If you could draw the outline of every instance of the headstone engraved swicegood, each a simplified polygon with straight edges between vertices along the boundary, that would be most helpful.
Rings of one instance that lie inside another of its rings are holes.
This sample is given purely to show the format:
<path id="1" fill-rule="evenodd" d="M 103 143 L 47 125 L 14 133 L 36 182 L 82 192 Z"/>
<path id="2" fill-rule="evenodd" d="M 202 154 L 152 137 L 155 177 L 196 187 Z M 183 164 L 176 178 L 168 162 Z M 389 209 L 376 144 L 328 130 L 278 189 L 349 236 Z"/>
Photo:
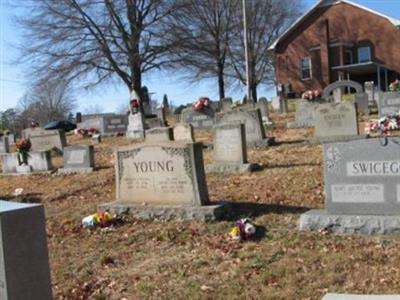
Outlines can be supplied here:
<path id="1" fill-rule="evenodd" d="M 400 141 L 396 137 L 386 139 L 376 139 L 360 140 L 338 143 L 329 143 L 324 145 L 324 160 L 325 202 L 326 210 L 312 210 L 301 216 L 301 226 L 305 229 L 314 229 L 329 226 L 335 231 L 344 232 L 383 233 L 400 232 L 400 185 Z"/>
<path id="2" fill-rule="evenodd" d="M 171 142 L 147 143 L 118 148 L 116 152 L 116 202 L 100 205 L 100 209 L 104 209 L 115 212 L 127 211 L 138 217 L 147 218 L 213 219 L 217 218 L 226 209 L 224 205 L 210 205 L 204 171 L 201 143 L 182 143 L 170 141 Z"/>

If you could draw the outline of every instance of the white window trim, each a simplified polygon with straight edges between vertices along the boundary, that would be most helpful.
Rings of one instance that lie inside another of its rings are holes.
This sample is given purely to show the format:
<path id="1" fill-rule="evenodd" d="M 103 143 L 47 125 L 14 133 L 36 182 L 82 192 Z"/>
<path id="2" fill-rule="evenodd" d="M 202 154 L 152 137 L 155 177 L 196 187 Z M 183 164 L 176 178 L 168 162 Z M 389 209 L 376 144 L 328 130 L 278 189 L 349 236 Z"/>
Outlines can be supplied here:
<path id="1" fill-rule="evenodd" d="M 371 47 L 369 46 L 361 46 L 363 47 L 358 47 L 357 50 L 358 59 L 358 63 L 363 63 L 372 61 L 371 60 Z M 360 51 L 361 49 L 365 49 L 366 48 L 368 49 L 369 59 L 368 61 L 360 61 Z"/>
<path id="2" fill-rule="evenodd" d="M 312 62 L 311 57 L 305 57 L 300 59 L 300 71 L 301 79 L 304 81 L 313 79 L 312 78 Z M 302 61 L 304 60 L 309 60 L 310 70 L 310 77 L 304 78 L 303 77 L 303 66 Z"/>

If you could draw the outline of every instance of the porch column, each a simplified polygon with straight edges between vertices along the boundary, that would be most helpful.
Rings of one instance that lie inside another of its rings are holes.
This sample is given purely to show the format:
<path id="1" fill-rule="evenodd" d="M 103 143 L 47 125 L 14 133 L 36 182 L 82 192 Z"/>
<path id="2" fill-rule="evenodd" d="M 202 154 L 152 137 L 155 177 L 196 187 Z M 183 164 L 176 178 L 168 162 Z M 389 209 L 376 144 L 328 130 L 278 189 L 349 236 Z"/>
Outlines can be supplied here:
<path id="1" fill-rule="evenodd" d="M 378 85 L 378 89 L 379 91 L 383 90 L 381 88 L 381 78 L 380 71 L 381 69 L 379 65 L 377 67 L 377 75 Z"/>
<path id="2" fill-rule="evenodd" d="M 384 91 L 387 91 L 388 87 L 388 70 L 389 69 L 385 68 L 385 87 Z"/>

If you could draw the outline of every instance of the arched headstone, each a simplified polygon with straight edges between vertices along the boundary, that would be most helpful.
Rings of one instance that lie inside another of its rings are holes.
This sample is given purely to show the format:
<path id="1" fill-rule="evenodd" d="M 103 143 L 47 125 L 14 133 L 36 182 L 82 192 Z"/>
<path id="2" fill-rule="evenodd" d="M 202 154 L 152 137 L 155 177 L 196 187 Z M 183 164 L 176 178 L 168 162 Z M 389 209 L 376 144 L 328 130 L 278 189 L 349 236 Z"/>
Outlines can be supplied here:
<path id="1" fill-rule="evenodd" d="M 338 81 L 334 82 L 326 87 L 323 92 L 323 96 L 324 98 L 328 98 L 333 91 L 339 88 L 350 87 L 355 89 L 356 91 L 356 93 L 363 93 L 363 89 L 362 85 L 357 82 L 349 80 L 341 80 L 343 81 Z"/>

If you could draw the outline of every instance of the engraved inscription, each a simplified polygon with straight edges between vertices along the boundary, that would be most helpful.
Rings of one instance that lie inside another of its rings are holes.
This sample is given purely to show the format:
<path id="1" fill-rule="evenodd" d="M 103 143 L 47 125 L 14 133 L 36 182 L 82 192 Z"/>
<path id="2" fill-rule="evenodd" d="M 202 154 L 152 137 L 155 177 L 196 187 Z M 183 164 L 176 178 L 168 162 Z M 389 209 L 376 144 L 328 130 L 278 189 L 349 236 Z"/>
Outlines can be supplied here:
<path id="1" fill-rule="evenodd" d="M 332 198 L 332 202 L 337 203 L 380 203 L 384 202 L 384 186 L 381 184 L 345 184 L 341 185 L 331 185 Z"/>
<path id="2" fill-rule="evenodd" d="M 114 125 L 121 124 L 121 119 L 112 119 L 111 118 L 110 123 Z"/>
<path id="3" fill-rule="evenodd" d="M 343 126 L 343 121 L 346 117 L 346 115 L 344 114 L 333 114 L 329 115 L 324 115 L 324 119 L 328 127 L 338 127 Z"/>
<path id="4" fill-rule="evenodd" d="M 75 150 L 71 151 L 69 156 L 68 163 L 69 164 L 83 164 L 84 162 L 85 150 Z"/>
<path id="5" fill-rule="evenodd" d="M 352 162 L 347 162 L 346 167 L 348 176 L 400 176 L 400 161 L 356 161 Z"/>

